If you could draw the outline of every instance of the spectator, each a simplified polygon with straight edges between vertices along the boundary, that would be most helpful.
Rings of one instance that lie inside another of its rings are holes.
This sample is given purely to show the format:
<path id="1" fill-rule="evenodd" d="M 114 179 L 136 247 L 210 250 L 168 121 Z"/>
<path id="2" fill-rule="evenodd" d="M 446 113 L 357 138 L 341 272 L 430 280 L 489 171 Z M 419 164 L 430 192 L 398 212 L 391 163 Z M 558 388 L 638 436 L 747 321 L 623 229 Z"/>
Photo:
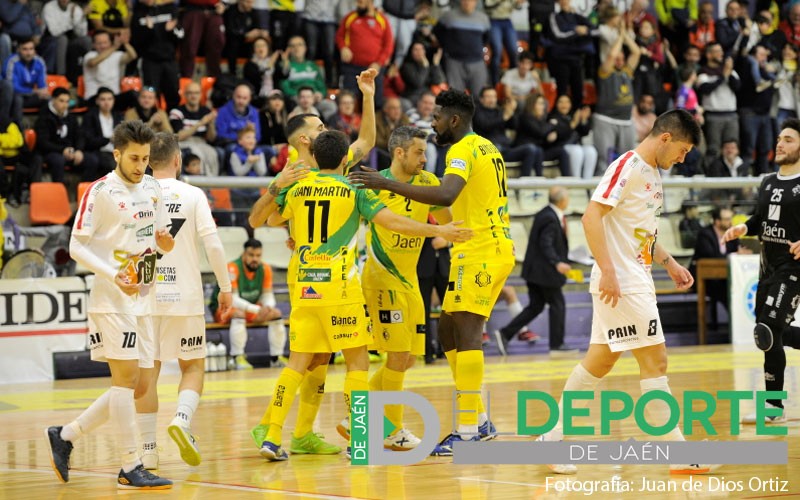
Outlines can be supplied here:
<path id="1" fill-rule="evenodd" d="M 704 114 L 704 134 L 707 146 L 706 155 L 712 158 L 719 154 L 721 143 L 733 140 L 739 141 L 739 122 L 736 92 L 740 89 L 740 81 L 739 76 L 733 68 L 733 59 L 725 56 L 722 46 L 715 42 L 706 45 L 706 65 L 702 67 L 698 75 L 697 88 Z"/>
<path id="2" fill-rule="evenodd" d="M 295 0 L 269 0 L 269 31 L 275 50 L 282 51 L 286 49 L 288 41 L 292 38 L 300 34 L 299 18 L 296 13 Z"/>
<path id="3" fill-rule="evenodd" d="M 548 69 L 556 81 L 558 96 L 570 92 L 573 102 L 583 104 L 583 94 L 584 56 L 594 56 L 594 43 L 591 36 L 599 34 L 597 30 L 592 31 L 591 26 L 587 18 L 574 12 L 570 0 L 558 0 L 561 10 L 551 14 L 548 26 L 548 36 L 552 44 L 547 52 Z"/>
<path id="4" fill-rule="evenodd" d="M 416 102 L 423 93 L 428 91 L 433 86 L 441 84 L 444 80 L 444 75 L 440 65 L 443 53 L 441 47 L 436 51 L 430 61 L 427 58 L 425 47 L 422 43 L 414 42 L 400 69 L 400 74 L 405 84 L 405 91 L 403 97 L 412 102 Z"/>
<path id="5" fill-rule="evenodd" d="M 0 78 L 0 116 L 9 118 L 17 124 L 22 124 L 22 108 L 21 99 L 15 98 L 14 87 L 10 81 Z"/>
<path id="6" fill-rule="evenodd" d="M 698 218 L 699 210 L 698 205 L 685 202 L 682 205 L 683 217 L 679 223 L 679 231 L 681 242 L 681 246 L 684 248 L 694 248 L 697 240 L 697 236 L 703 226 Z"/>
<path id="7" fill-rule="evenodd" d="M 550 16 L 555 10 L 555 2 L 543 1 L 545 2 L 529 2 L 529 48 L 532 53 L 537 54 L 539 50 L 548 44 L 545 37 L 546 29 Z"/>
<path id="8" fill-rule="evenodd" d="M 742 134 L 742 155 L 746 163 L 750 164 L 755 159 L 752 169 L 755 176 L 773 171 L 769 161 L 770 150 L 773 145 L 773 136 L 772 119 L 770 113 L 773 99 L 775 75 L 770 71 L 767 62 L 769 52 L 765 47 L 758 45 L 752 49 L 750 57 L 741 59 L 743 66 L 741 70 L 741 84 L 737 98 L 739 103 L 738 109 Z"/>
<path id="9" fill-rule="evenodd" d="M 174 3 L 157 0 L 139 0 L 134 8 L 132 23 L 132 44 L 136 49 L 142 62 L 142 68 L 143 84 L 156 89 L 163 94 L 167 105 L 166 109 L 172 109 L 180 103 L 178 67 L 175 56 L 178 47 L 184 36 L 184 30 L 178 26 L 178 14 L 177 7 Z"/>
<path id="10" fill-rule="evenodd" d="M 782 63 L 775 84 L 778 94 L 776 123 L 781 124 L 788 118 L 797 118 L 798 94 L 797 72 L 798 70 L 798 53 L 795 47 L 790 44 L 784 44 L 782 51 Z"/>
<path id="11" fill-rule="evenodd" d="M 0 233 L 2 230 L 2 222 L 5 218 L 3 202 L 3 197 L 8 197 L 8 205 L 14 208 L 18 207 L 22 200 L 22 187 L 24 182 L 37 182 L 41 180 L 41 164 L 36 172 L 28 166 L 34 166 L 22 151 L 24 146 L 23 136 L 18 125 L 11 119 L 10 115 L 0 113 L 0 167 L 4 167 L 0 171 L 0 179 L 4 179 L 0 186 Z M 12 169 L 10 183 L 4 178 L 8 174 L 6 168 Z M 1 232 L 0 235 L 0 242 L 4 242 Z M 2 248 L 0 248 L 0 257 L 2 257 Z"/>
<path id="12" fill-rule="evenodd" d="M 222 51 L 225 44 L 224 24 L 222 16 L 226 8 L 224 2 L 216 0 L 185 0 L 182 4 L 184 10 L 181 24 L 186 34 L 182 41 L 179 62 L 181 76 L 190 78 L 194 76 L 195 59 L 202 42 L 205 55 L 206 69 L 207 76 L 219 77 L 221 73 L 220 64 Z"/>
<path id="13" fill-rule="evenodd" d="M 349 137 L 351 142 L 356 140 L 358 136 L 361 123 L 361 115 L 356 112 L 355 97 L 353 93 L 347 90 L 341 90 L 337 99 L 338 111 L 331 121 L 330 128 L 343 132 Z"/>
<path id="14" fill-rule="evenodd" d="M 245 84 L 240 84 L 234 89 L 233 98 L 227 103 L 219 109 L 216 119 L 217 143 L 224 146 L 234 143 L 238 138 L 237 134 L 239 130 L 243 129 L 248 123 L 253 125 L 255 129 L 255 136 L 258 143 L 261 139 L 260 122 L 257 109 L 251 105 L 252 96 L 252 92 L 249 86 Z"/>
<path id="15" fill-rule="evenodd" d="M 392 132 L 400 126 L 409 125 L 409 118 L 403 113 L 400 99 L 396 98 L 387 98 L 384 103 L 381 110 L 376 114 L 376 132 L 375 149 L 378 161 L 377 166 L 379 170 L 388 168 L 391 162 L 391 155 L 388 149 L 389 138 Z"/>
<path id="16" fill-rule="evenodd" d="M 786 35 L 780 30 L 776 30 L 772 28 L 773 14 L 767 9 L 759 11 L 754 20 L 754 24 L 756 29 L 752 29 L 745 49 L 748 53 L 755 45 L 760 44 L 767 48 L 772 56 L 776 57 L 781 53 L 783 46 L 787 44 Z"/>
<path id="17" fill-rule="evenodd" d="M 711 213 L 712 224 L 703 228 L 698 232 L 693 256 L 688 270 L 696 277 L 698 259 L 714 258 L 719 259 L 733 253 L 737 253 L 739 249 L 739 239 L 725 242 L 722 237 L 726 230 L 732 226 L 733 212 L 730 208 L 714 208 Z M 706 295 L 714 302 L 722 304 L 728 311 L 728 284 L 727 279 L 705 280 Z"/>
<path id="18" fill-rule="evenodd" d="M 659 23 L 661 35 L 673 46 L 678 50 L 678 53 L 682 52 L 687 43 L 689 31 L 696 25 L 698 17 L 698 9 L 697 0 L 660 0 L 655 2 L 655 7 Z"/>
<path id="19" fill-rule="evenodd" d="M 264 150 L 257 144 L 255 128 L 251 123 L 237 131 L 237 143 L 232 149 L 228 158 L 227 171 L 228 175 L 240 177 L 267 177 L 268 160 Z M 238 188 L 232 190 L 232 198 L 235 209 L 250 209 L 260 196 L 259 190 L 255 188 Z"/>
<path id="20" fill-rule="evenodd" d="M 114 146 L 111 141 L 114 128 L 123 121 L 123 115 L 114 111 L 115 99 L 113 91 L 106 87 L 100 87 L 94 94 L 95 106 L 90 109 L 84 117 L 82 124 L 85 136 L 85 155 L 93 158 L 98 167 L 96 175 L 101 177 L 115 169 L 116 161 L 113 154 Z"/>
<path id="21" fill-rule="evenodd" d="M 386 69 L 384 79 L 384 87 L 383 91 L 384 95 L 384 99 L 390 97 L 400 98 L 404 110 L 410 109 L 412 103 L 401 96 L 405 93 L 405 85 L 400 74 L 398 66 L 391 65 Z"/>
<path id="22" fill-rule="evenodd" d="M 785 36 L 787 42 L 795 46 L 796 50 L 800 50 L 800 3 L 792 3 L 789 12 L 788 18 L 782 21 L 779 28 Z"/>
<path id="23" fill-rule="evenodd" d="M 131 17 L 126 0 L 91 0 L 89 3 L 89 9 L 88 19 L 91 23 L 91 30 L 103 30 L 114 35 L 129 32 Z"/>
<path id="24" fill-rule="evenodd" d="M 682 70 L 687 67 L 694 69 L 699 75 L 701 68 L 700 61 L 701 63 L 702 54 L 701 50 L 697 47 L 693 45 L 688 45 L 683 53 L 683 61 L 675 68 L 674 77 L 671 81 L 679 84 L 680 82 L 679 75 Z M 716 42 L 708 42 L 712 44 Z"/>
<path id="25" fill-rule="evenodd" d="M 321 117 L 320 109 L 319 111 L 314 105 L 315 100 L 314 95 L 314 90 L 310 87 L 303 87 L 298 90 L 297 96 L 297 106 L 289 113 L 288 117 L 291 118 L 299 114 L 314 114 Z"/>
<path id="26" fill-rule="evenodd" d="M 338 76 L 335 61 L 337 57 L 335 41 L 338 24 L 335 14 L 335 2 L 328 0 L 306 0 L 304 9 L 301 15 L 303 22 L 303 33 L 308 45 L 308 58 L 313 61 L 320 59 L 324 60 L 325 82 L 328 88 L 338 88 Z"/>
<path id="27" fill-rule="evenodd" d="M 257 13 L 253 10 L 254 0 L 238 0 L 235 5 L 228 8 L 223 15 L 225 30 L 225 46 L 222 54 L 228 59 L 228 73 L 236 75 L 237 58 L 249 58 L 252 52 L 251 46 L 257 38 L 269 39 L 269 33 L 266 29 L 262 29 Z M 258 89 L 261 85 L 255 85 L 254 88 Z"/>
<path id="28" fill-rule="evenodd" d="M 394 51 L 388 63 L 389 64 L 399 68 L 407 54 L 411 45 L 414 33 L 417 27 L 417 10 L 420 0 L 382 0 L 382 7 L 384 14 L 390 25 L 394 38 Z"/>
<path id="29" fill-rule="evenodd" d="M 489 81 L 487 69 L 483 59 L 483 48 L 488 39 L 491 26 L 488 16 L 484 13 L 476 10 L 478 0 L 460 0 L 457 8 L 453 8 L 442 15 L 434 28 L 433 33 L 440 43 L 445 55 L 445 75 L 450 88 L 467 90 L 473 95 L 478 95 Z"/>
<path id="30" fill-rule="evenodd" d="M 202 171 L 199 175 L 214 176 L 219 175 L 219 161 L 217 152 L 211 144 L 215 142 L 217 135 L 215 123 L 218 114 L 207 107 L 200 104 L 201 98 L 201 86 L 196 82 L 192 82 L 184 89 L 185 104 L 172 109 L 169 114 L 169 118 L 172 129 L 176 132 L 181 149 L 189 149 L 201 159 Z"/>
<path id="31" fill-rule="evenodd" d="M 630 31 L 636 32 L 643 21 L 647 20 L 654 26 L 658 26 L 658 21 L 654 15 L 649 10 L 649 0 L 632 0 L 629 10 L 625 14 L 624 19 L 624 23 Z M 603 57 L 601 61 L 606 60 Z"/>
<path id="32" fill-rule="evenodd" d="M 137 58 L 137 51 L 128 43 L 130 35 L 126 31 L 114 36 L 112 44 L 112 36 L 108 31 L 98 30 L 93 33 L 93 49 L 85 54 L 83 61 L 83 69 L 85 96 L 86 100 L 92 100 L 102 86 L 109 89 L 116 95 L 120 94 L 120 85 L 122 74 L 122 67 Z M 124 47 L 124 51 L 119 51 L 120 47 Z"/>
<path id="33" fill-rule="evenodd" d="M 37 22 L 36 16 L 29 6 L 27 1 L 11 0 L 0 0 L 0 26 L 2 26 L 2 30 L 0 30 L 0 64 L 5 61 L 11 56 L 12 42 L 18 42 L 31 39 L 38 43 L 41 33 L 41 29 Z"/>
<path id="34" fill-rule="evenodd" d="M 708 165 L 705 172 L 707 177 L 749 177 L 749 167 L 740 156 L 738 142 L 734 140 L 723 142 L 720 154 L 711 161 Z M 707 198 L 716 203 L 727 203 L 742 200 L 748 200 L 753 198 L 753 188 L 748 188 L 736 189 L 733 188 L 729 189 L 717 189 L 709 190 Z"/>
<path id="35" fill-rule="evenodd" d="M 441 174 L 444 170 L 444 155 L 447 149 L 446 147 L 437 145 L 433 139 L 435 135 L 432 125 L 435 106 L 435 95 L 431 92 L 426 90 L 419 98 L 416 103 L 416 107 L 409 109 L 406 113 L 409 119 L 410 124 L 425 131 L 428 135 L 426 142 L 426 170 L 432 173 L 437 173 L 438 166 Z M 441 165 L 439 165 L 439 159 L 441 159 Z"/>
<path id="36" fill-rule="evenodd" d="M 689 67 L 685 67 L 679 74 L 681 85 L 676 94 L 675 104 L 675 108 L 680 109 L 684 109 L 690 112 L 698 121 L 702 126 L 703 120 L 703 111 L 699 104 L 698 98 L 694 88 L 697 78 L 697 71 Z"/>
<path id="37" fill-rule="evenodd" d="M 537 73 L 533 68 L 534 62 L 534 57 L 532 53 L 525 51 L 520 54 L 518 63 L 516 68 L 510 69 L 504 73 L 501 81 L 506 98 L 512 98 L 516 100 L 518 105 L 522 105 L 528 95 L 541 90 L 541 81 Z"/>
<path id="38" fill-rule="evenodd" d="M 299 89 L 303 87 L 311 87 L 313 91 L 314 101 L 319 107 L 323 115 L 332 115 L 335 111 L 335 104 L 324 98 L 327 92 L 324 76 L 315 62 L 306 59 L 306 43 L 300 36 L 289 39 L 288 48 L 282 54 L 281 70 L 284 76 L 280 85 L 281 89 L 286 96 L 294 100 L 297 96 Z"/>
<path id="39" fill-rule="evenodd" d="M 550 115 L 550 121 L 554 123 L 558 138 L 555 144 L 563 147 L 569 156 L 571 175 L 576 177 L 589 178 L 593 177 L 596 169 L 598 153 L 593 144 L 583 144 L 580 140 L 591 132 L 591 110 L 588 106 L 584 106 L 572 112 L 572 102 L 569 96 L 563 95 L 558 97 L 555 108 Z"/>
<path id="40" fill-rule="evenodd" d="M 70 98 L 69 91 L 61 86 L 53 90 L 52 98 L 47 107 L 43 107 L 36 122 L 36 129 L 37 138 L 36 145 L 37 157 L 34 161 L 41 166 L 42 158 L 49 168 L 53 182 L 64 182 L 65 167 L 70 166 L 74 170 L 81 170 L 82 181 L 94 181 L 97 177 L 98 162 L 95 157 L 84 154 L 84 134 L 77 121 L 76 116 L 69 113 L 69 104 Z"/>
<path id="41" fill-rule="evenodd" d="M 503 49 L 505 49 L 509 63 L 509 70 L 517 67 L 517 34 L 510 18 L 513 10 L 522 6 L 524 0 L 485 0 L 484 9 L 490 20 L 490 28 L 489 45 L 491 50 L 490 73 L 492 86 L 500 82 L 500 68 Z"/>
<path id="42" fill-rule="evenodd" d="M 622 30 L 620 35 L 610 50 L 608 56 L 599 69 L 597 88 L 597 103 L 593 123 L 594 142 L 598 152 L 598 168 L 604 172 L 606 167 L 615 157 L 635 147 L 636 133 L 632 119 L 633 101 L 633 85 L 632 78 L 640 56 L 639 48 L 626 31 Z M 626 59 L 622 49 L 623 43 L 629 50 L 629 55 Z"/>
<path id="43" fill-rule="evenodd" d="M 520 144 L 512 147 L 512 140 L 505 134 L 506 129 L 513 129 L 517 126 L 516 101 L 508 98 L 503 104 L 502 110 L 498 105 L 497 91 L 490 87 L 485 87 L 480 93 L 473 120 L 473 128 L 475 133 L 491 141 L 500 151 L 506 162 L 520 162 L 521 176 L 529 176 L 535 171 L 537 175 L 542 175 L 542 149 L 530 143 Z"/>
<path id="44" fill-rule="evenodd" d="M 394 51 L 394 39 L 391 27 L 386 17 L 374 7 L 374 0 L 356 0 L 356 9 L 343 18 L 338 28 L 336 36 L 336 44 L 340 51 L 341 65 L 342 88 L 350 90 L 357 96 L 361 96 L 357 83 L 356 78 L 361 72 L 369 68 L 375 68 L 378 72 L 378 76 L 375 81 L 375 106 L 380 108 L 383 104 L 384 69 L 391 62 Z"/>
<path id="45" fill-rule="evenodd" d="M 431 318 L 431 310 L 432 294 L 435 288 L 440 304 L 444 302 L 444 297 L 447 291 L 450 265 L 450 243 L 442 237 L 426 238 L 423 243 L 417 266 L 417 275 L 425 312 L 426 334 L 425 364 L 433 364 L 436 357 L 444 358 L 440 343 L 434 341 L 434 333 L 433 322 Z M 431 217 L 429 221 L 436 220 Z"/>
<path id="46" fill-rule="evenodd" d="M 715 27 L 716 40 L 721 46 L 725 56 L 735 57 L 739 54 L 740 50 L 746 46 L 750 33 L 750 21 L 745 16 L 746 11 L 743 12 L 741 4 L 738 0 L 729 0 L 726 6 L 726 18 L 717 20 Z"/>
<path id="47" fill-rule="evenodd" d="M 279 90 L 273 90 L 267 98 L 265 107 L 260 114 L 260 125 L 262 133 L 262 139 L 261 144 L 270 145 L 277 151 L 287 144 L 288 140 L 286 134 L 286 126 L 288 119 L 283 93 Z"/>
<path id="48" fill-rule="evenodd" d="M 542 161 L 558 161 L 562 177 L 572 175 L 571 164 L 562 143 L 558 142 L 558 133 L 556 125 L 548 119 L 547 100 L 540 94 L 529 94 L 525 101 L 524 107 L 518 118 L 516 142 L 517 145 L 532 144 L 542 149 Z"/>
<path id="49" fill-rule="evenodd" d="M 157 98 L 156 89 L 149 87 L 143 87 L 139 93 L 136 104 L 125 112 L 124 117 L 125 121 L 136 120 L 140 120 L 150 127 L 155 132 L 161 132 L 174 133 L 167 114 L 162 110 L 157 107 Z"/>
<path id="50" fill-rule="evenodd" d="M 39 48 L 51 74 L 65 75 L 74 85 L 80 72 L 80 58 L 91 49 L 91 40 L 87 35 L 87 23 L 83 7 L 68 0 L 51 0 L 43 6 L 42 16 L 45 26 L 45 30 Z"/>
<path id="51" fill-rule="evenodd" d="M 36 54 L 33 40 L 23 40 L 18 44 L 17 53 L 5 61 L 2 70 L 2 78 L 11 82 L 13 89 L 15 102 L 14 106 L 19 109 L 26 108 L 37 108 L 50 97 L 46 82 L 47 68 L 44 60 Z"/>
<path id="52" fill-rule="evenodd" d="M 662 68 L 666 61 L 665 50 L 655 30 L 655 26 L 648 21 L 643 21 L 640 25 L 636 37 L 636 42 L 639 47 L 640 53 L 639 63 L 636 68 L 634 75 L 634 99 L 644 94 L 655 96 L 661 94 L 663 81 L 661 75 Z"/>
<path id="53" fill-rule="evenodd" d="M 253 53 L 251 59 L 247 61 L 244 67 L 243 72 L 245 80 L 255 89 L 257 89 L 257 95 L 262 99 L 267 97 L 273 90 L 276 63 L 282 52 L 276 51 L 270 55 L 270 48 L 268 38 L 260 37 L 253 42 Z"/>
<path id="54" fill-rule="evenodd" d="M 202 161 L 199 156 L 192 153 L 189 153 L 183 156 L 182 163 L 182 175 L 203 175 L 203 166 Z"/>
<path id="55" fill-rule="evenodd" d="M 714 6 L 710 1 L 706 1 L 699 5 L 698 23 L 689 31 L 689 44 L 703 50 L 708 43 L 716 41 L 714 11 Z"/>
<path id="56" fill-rule="evenodd" d="M 634 125 L 636 136 L 636 142 L 641 142 L 651 131 L 657 117 L 655 110 L 655 102 L 652 95 L 643 94 L 638 100 L 632 112 L 632 118 Z"/>
<path id="57" fill-rule="evenodd" d="M 598 32 L 600 61 L 605 60 L 610 49 L 613 44 L 619 36 L 621 29 L 627 29 L 623 22 L 623 17 L 617 8 L 612 5 L 607 5 L 599 10 L 599 25 L 597 31 Z"/>

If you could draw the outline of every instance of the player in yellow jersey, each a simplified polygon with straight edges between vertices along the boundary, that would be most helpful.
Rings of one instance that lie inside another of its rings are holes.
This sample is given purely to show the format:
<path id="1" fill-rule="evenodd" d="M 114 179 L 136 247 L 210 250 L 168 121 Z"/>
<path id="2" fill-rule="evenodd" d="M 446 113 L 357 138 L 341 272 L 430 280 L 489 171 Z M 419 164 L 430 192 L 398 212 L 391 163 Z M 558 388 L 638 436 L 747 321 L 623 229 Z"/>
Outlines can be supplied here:
<path id="1" fill-rule="evenodd" d="M 372 336 L 368 329 L 363 296 L 356 263 L 356 237 L 361 217 L 408 236 L 443 237 L 451 241 L 467 241 L 473 232 L 452 223 L 440 226 L 421 223 L 396 214 L 385 207 L 371 191 L 353 189 L 341 174 L 347 162 L 348 141 L 343 133 L 325 131 L 314 141 L 313 152 L 319 171 L 313 171 L 304 179 L 281 191 L 277 199 L 281 217 L 275 223 L 289 222 L 298 262 L 292 296 L 292 309 L 290 319 L 290 361 L 276 382 L 272 397 L 269 429 L 261 448 L 261 455 L 271 461 L 287 460 L 288 456 L 281 446 L 281 433 L 284 422 L 305 373 L 317 353 L 343 352 L 347 369 L 344 391 L 346 407 L 349 413 L 351 391 L 368 389 L 367 374 L 368 366 L 367 345 L 372 344 Z"/>
<path id="2" fill-rule="evenodd" d="M 324 385 L 327 375 L 329 355 L 319 353 L 311 364 L 300 388 L 300 407 L 290 450 L 292 453 L 333 454 L 340 452 L 340 448 L 325 442 L 316 434 L 311 431 L 324 394 Z M 298 176 L 302 177 L 308 168 L 316 169 L 316 163 L 311 153 L 311 145 L 318 135 L 327 129 L 318 116 L 310 114 L 301 114 L 290 119 L 287 124 L 287 138 L 293 152 L 285 171 L 278 177 L 281 183 L 292 177 Z M 359 87 L 363 95 L 362 108 L 362 122 L 358 138 L 348 149 L 346 172 L 364 158 L 374 146 L 376 133 L 374 102 L 374 79 L 377 75 L 377 70 L 371 69 L 361 73 L 357 79 Z M 268 192 L 259 199 L 251 210 L 249 221 L 252 227 L 258 227 L 264 225 L 277 208 L 273 195 Z M 251 430 L 251 435 L 259 448 L 267 435 L 272 405 L 268 405 L 258 425 Z M 298 260 L 294 252 L 287 273 L 287 282 L 291 299 Z M 290 184 L 280 184 L 281 189 Z"/>
<path id="3" fill-rule="evenodd" d="M 441 145 L 452 144 L 446 158 L 446 170 L 440 186 L 418 186 L 389 179 L 375 172 L 354 172 L 349 175 L 352 184 L 364 187 L 391 191 L 405 197 L 434 206 L 450 206 L 454 219 L 464 220 L 465 225 L 474 231 L 475 237 L 469 241 L 455 244 L 451 251 L 451 270 L 438 331 L 440 341 L 452 370 L 459 395 L 458 429 L 442 440 L 433 454 L 451 455 L 453 441 L 491 439 L 496 432 L 484 411 L 480 395 L 484 365 L 481 341 L 483 324 L 489 316 L 502 288 L 514 265 L 514 248 L 509 233 L 509 219 L 507 211 L 507 181 L 504 160 L 495 145 L 474 133 L 471 124 L 475 106 L 470 96 L 463 92 L 450 90 L 437 96 L 432 126 L 436 133 L 436 142 Z"/>

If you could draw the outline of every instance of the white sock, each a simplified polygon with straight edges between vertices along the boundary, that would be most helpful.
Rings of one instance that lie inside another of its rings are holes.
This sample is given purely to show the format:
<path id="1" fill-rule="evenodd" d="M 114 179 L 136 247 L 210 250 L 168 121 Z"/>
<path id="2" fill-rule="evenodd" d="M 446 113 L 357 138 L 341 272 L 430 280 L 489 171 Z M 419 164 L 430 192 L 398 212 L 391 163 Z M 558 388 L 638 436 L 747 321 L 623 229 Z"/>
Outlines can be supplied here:
<path id="1" fill-rule="evenodd" d="M 554 428 L 544 436 L 546 441 L 558 441 L 563 440 L 563 415 L 564 411 L 563 398 L 563 392 L 572 391 L 594 391 L 602 378 L 595 377 L 590 373 L 579 363 L 572 371 L 565 384 L 559 403 L 559 420 Z M 590 404 L 590 400 L 573 400 L 572 404 L 573 408 L 585 408 Z"/>
<path id="2" fill-rule="evenodd" d="M 134 398 L 134 389 L 116 386 L 112 386 L 109 390 L 109 417 L 117 427 L 118 450 L 121 456 L 122 467 L 125 472 L 129 472 L 141 463 L 138 456 L 136 440 L 137 436 L 136 413 Z"/>
<path id="3" fill-rule="evenodd" d="M 517 302 L 509 303 L 507 304 L 509 312 L 512 318 L 512 319 L 518 315 L 522 312 L 523 308 L 520 302 L 516 301 Z M 527 325 L 521 328 L 517 333 L 525 332 L 528 328 Z"/>
<path id="4" fill-rule="evenodd" d="M 459 435 L 470 437 L 474 435 L 478 434 L 478 425 L 465 425 L 459 424 L 457 431 Z"/>
<path id="5" fill-rule="evenodd" d="M 244 354 L 244 350 L 247 340 L 246 320 L 242 318 L 233 318 L 231 320 L 229 334 L 230 332 L 230 341 L 231 345 L 230 356 L 236 356 Z"/>
<path id="6" fill-rule="evenodd" d="M 284 322 L 283 318 L 271 321 L 268 324 L 269 328 L 268 333 L 269 346 L 270 356 L 283 356 L 286 342 L 287 334 Z"/>
<path id="7" fill-rule="evenodd" d="M 141 440 L 146 449 L 155 449 L 155 444 L 157 440 L 157 412 L 155 413 L 137 413 L 136 417 L 139 429 Z"/>
<path id="8" fill-rule="evenodd" d="M 646 413 L 650 424 L 657 427 L 664 425 L 669 420 L 670 412 L 669 405 L 664 401 L 660 399 L 655 399 L 648 402 L 646 409 Z M 671 394 L 667 376 L 658 377 L 640 380 L 640 387 L 643 395 L 649 391 L 660 390 Z M 686 441 L 678 424 L 676 427 L 659 439 L 670 441 Z"/>
<path id="9" fill-rule="evenodd" d="M 479 425 L 483 425 L 484 424 L 488 421 L 488 417 L 486 413 L 484 412 L 482 412 L 478 414 L 478 421 Z"/>
<path id="10" fill-rule="evenodd" d="M 193 415 L 199 404 L 200 398 L 200 394 L 192 390 L 183 390 L 179 392 L 177 411 L 176 412 L 175 418 L 181 420 L 185 428 L 190 428 Z"/>
<path id="11" fill-rule="evenodd" d="M 67 441 L 74 442 L 83 435 L 89 433 L 104 423 L 109 417 L 109 391 L 106 391 L 91 404 L 77 419 L 63 427 L 61 433 L 61 438 Z"/>

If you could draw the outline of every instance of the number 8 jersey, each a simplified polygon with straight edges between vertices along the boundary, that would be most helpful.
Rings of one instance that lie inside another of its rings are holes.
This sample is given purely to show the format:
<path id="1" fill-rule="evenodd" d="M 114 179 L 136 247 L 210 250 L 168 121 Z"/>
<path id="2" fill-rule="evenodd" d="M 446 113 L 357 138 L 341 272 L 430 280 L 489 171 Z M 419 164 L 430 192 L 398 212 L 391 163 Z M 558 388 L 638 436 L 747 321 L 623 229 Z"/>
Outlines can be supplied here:
<path id="1" fill-rule="evenodd" d="M 445 175 L 457 175 L 467 183 L 451 207 L 453 221 L 464 221 L 464 226 L 474 230 L 474 237 L 466 242 L 454 244 L 451 254 L 454 264 L 462 264 L 510 261 L 514 261 L 514 250 L 509 231 L 509 224 L 506 171 L 502 155 L 492 142 L 474 133 L 470 133 L 451 146 L 447 154 Z"/>

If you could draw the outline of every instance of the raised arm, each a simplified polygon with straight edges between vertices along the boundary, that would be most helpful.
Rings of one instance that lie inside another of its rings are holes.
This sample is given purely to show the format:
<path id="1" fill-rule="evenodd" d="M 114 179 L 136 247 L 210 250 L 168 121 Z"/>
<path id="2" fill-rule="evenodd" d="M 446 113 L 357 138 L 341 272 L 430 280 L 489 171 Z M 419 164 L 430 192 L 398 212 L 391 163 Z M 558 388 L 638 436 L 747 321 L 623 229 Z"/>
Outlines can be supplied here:
<path id="1" fill-rule="evenodd" d="M 375 86 L 375 79 L 378 73 L 375 69 L 367 69 L 357 76 L 357 83 L 363 95 L 362 108 L 362 120 L 358 137 L 350 147 L 353 155 L 345 168 L 346 172 L 369 154 L 370 150 L 374 147 L 376 138 L 375 106 L 374 102 Z"/>

